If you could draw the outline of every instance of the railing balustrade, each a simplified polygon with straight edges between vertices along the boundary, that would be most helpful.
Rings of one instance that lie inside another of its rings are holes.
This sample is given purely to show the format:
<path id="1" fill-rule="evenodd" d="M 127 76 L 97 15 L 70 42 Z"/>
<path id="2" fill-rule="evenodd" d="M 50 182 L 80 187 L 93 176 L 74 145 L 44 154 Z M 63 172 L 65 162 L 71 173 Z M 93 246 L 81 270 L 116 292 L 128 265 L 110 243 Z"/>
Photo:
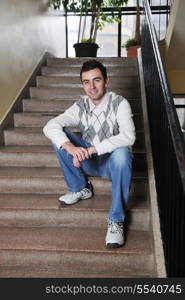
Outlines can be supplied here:
<path id="1" fill-rule="evenodd" d="M 184 141 L 173 100 L 159 50 L 157 38 L 154 26 L 152 22 L 152 17 L 148 1 L 143 0 L 144 16 L 142 27 L 142 57 L 146 94 L 152 147 L 156 185 L 158 200 L 161 228 L 167 273 L 168 277 L 184 277 L 185 275 L 185 196 L 185 148 Z"/>

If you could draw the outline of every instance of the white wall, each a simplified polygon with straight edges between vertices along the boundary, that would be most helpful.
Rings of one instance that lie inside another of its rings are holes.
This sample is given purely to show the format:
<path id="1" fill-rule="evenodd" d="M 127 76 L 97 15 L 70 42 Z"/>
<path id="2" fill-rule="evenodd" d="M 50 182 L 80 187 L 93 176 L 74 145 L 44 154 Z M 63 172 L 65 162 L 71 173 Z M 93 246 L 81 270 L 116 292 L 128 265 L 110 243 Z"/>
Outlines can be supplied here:
<path id="1" fill-rule="evenodd" d="M 1 0 L 0 3 L 0 122 L 4 119 L 10 107 L 14 102 L 17 96 L 25 84 L 41 58 L 46 51 L 58 57 L 65 57 L 65 32 L 64 17 L 63 17 L 48 7 L 49 0 Z"/>

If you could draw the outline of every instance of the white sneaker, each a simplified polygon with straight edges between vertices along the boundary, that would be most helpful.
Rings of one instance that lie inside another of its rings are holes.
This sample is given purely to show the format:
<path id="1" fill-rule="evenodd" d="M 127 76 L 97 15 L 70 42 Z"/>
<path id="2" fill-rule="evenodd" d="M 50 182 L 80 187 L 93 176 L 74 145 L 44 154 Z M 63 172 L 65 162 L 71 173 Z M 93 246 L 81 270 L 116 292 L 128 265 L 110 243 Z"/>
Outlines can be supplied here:
<path id="1" fill-rule="evenodd" d="M 85 188 L 78 192 L 68 192 L 64 195 L 59 198 L 59 199 L 60 204 L 68 205 L 75 204 L 77 202 L 82 199 L 88 199 L 92 197 L 93 195 L 93 188 L 91 182 L 88 182 L 88 184 Z"/>
<path id="2" fill-rule="evenodd" d="M 110 248 L 115 248 L 120 247 L 124 244 L 125 240 L 124 233 L 124 227 L 123 222 L 114 222 L 109 220 L 108 224 L 108 228 L 105 241 L 106 241 L 106 246 Z"/>

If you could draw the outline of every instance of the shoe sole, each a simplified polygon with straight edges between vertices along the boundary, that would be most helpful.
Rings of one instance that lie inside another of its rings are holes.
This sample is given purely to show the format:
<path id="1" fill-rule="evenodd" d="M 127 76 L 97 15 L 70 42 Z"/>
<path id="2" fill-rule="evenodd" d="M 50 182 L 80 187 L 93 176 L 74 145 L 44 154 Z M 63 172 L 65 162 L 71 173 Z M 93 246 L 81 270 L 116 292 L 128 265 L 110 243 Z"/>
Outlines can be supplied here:
<path id="1" fill-rule="evenodd" d="M 106 244 L 106 247 L 109 248 L 119 248 L 123 246 L 124 244 L 113 243 L 110 243 Z"/>
<path id="2" fill-rule="evenodd" d="M 59 206 L 70 206 L 75 204 L 79 202 L 81 199 L 79 199 L 79 200 L 73 203 L 69 204 L 63 201 L 58 200 L 59 204 Z"/>
<path id="3" fill-rule="evenodd" d="M 81 200 L 87 200 L 93 197 L 93 193 L 90 197 L 86 198 L 81 198 L 75 202 L 70 204 L 65 202 L 65 201 L 58 200 L 59 204 L 59 206 L 68 206 L 73 205 L 77 203 Z"/>

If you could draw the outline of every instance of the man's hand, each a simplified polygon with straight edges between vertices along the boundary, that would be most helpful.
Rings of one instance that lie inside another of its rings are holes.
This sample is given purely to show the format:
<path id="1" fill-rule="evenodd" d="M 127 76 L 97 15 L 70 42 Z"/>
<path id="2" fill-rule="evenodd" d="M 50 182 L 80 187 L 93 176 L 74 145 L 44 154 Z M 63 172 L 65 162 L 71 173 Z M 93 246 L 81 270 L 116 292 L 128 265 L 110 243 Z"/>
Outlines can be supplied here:
<path id="1" fill-rule="evenodd" d="M 87 149 L 89 156 L 90 158 L 92 154 L 97 153 L 96 148 L 94 147 L 91 147 L 87 148 Z M 74 157 L 73 158 L 73 164 L 74 166 L 79 168 L 80 166 L 80 161 Z"/>
<path id="2" fill-rule="evenodd" d="M 92 156 L 90 155 L 97 153 L 97 151 L 95 147 L 93 146 L 92 146 L 88 148 L 87 149 L 89 156 L 90 157 Z"/>
<path id="3" fill-rule="evenodd" d="M 81 162 L 77 159 L 73 157 L 73 165 L 78 168 L 81 166 L 80 163 Z"/>
<path id="4" fill-rule="evenodd" d="M 65 142 L 62 146 L 62 148 L 66 150 L 67 152 L 73 156 L 73 165 L 78 168 L 80 167 L 80 162 L 91 157 L 92 154 L 97 153 L 96 147 L 92 146 L 88 148 L 87 149 L 82 147 L 78 147 L 74 146 L 71 142 Z"/>
<path id="5" fill-rule="evenodd" d="M 62 146 L 63 150 L 64 149 L 75 158 L 75 160 L 80 162 L 84 160 L 89 158 L 89 154 L 87 149 L 82 147 L 78 147 L 74 146 L 71 142 L 65 142 Z"/>

